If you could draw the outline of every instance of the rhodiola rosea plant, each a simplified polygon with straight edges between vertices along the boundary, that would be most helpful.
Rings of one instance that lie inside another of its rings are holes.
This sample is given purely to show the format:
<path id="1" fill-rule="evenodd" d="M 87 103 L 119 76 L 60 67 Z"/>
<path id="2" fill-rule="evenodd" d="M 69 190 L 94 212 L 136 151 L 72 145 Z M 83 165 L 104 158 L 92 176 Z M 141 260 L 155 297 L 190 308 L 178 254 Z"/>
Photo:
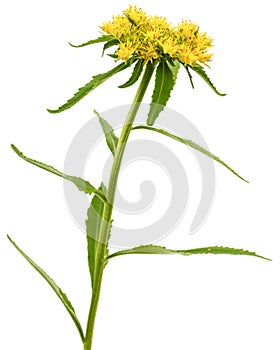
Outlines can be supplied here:
<path id="1" fill-rule="evenodd" d="M 113 58 L 115 66 L 107 72 L 93 76 L 89 82 L 75 93 L 67 102 L 57 109 L 47 110 L 53 114 L 63 112 L 73 106 L 88 94 L 109 78 L 126 69 L 132 69 L 131 78 L 126 82 L 121 84 L 119 88 L 125 89 L 137 83 L 138 87 L 130 109 L 124 122 L 120 136 L 117 137 L 112 127 L 96 112 L 108 146 L 114 157 L 109 182 L 94 186 L 89 182 L 79 177 L 63 173 L 51 166 L 25 156 L 16 146 L 12 145 L 12 149 L 23 159 L 32 164 L 71 182 L 81 191 L 88 195 L 93 195 L 87 212 L 86 231 L 88 263 L 92 292 L 92 296 L 89 308 L 87 326 L 83 327 L 71 303 L 65 294 L 48 274 L 40 267 L 8 236 L 11 243 L 46 281 L 60 299 L 75 324 L 83 345 L 84 350 L 92 349 L 94 327 L 104 270 L 107 263 L 117 256 L 128 254 L 180 254 L 184 256 L 195 254 L 223 254 L 246 255 L 267 259 L 255 253 L 241 249 L 216 246 L 191 249 L 174 250 L 150 244 L 110 253 L 109 247 L 115 196 L 121 164 L 130 133 L 135 132 L 139 129 L 145 129 L 164 135 L 198 151 L 218 162 L 242 180 L 247 181 L 224 162 L 204 148 L 192 141 L 153 126 L 156 120 L 166 105 L 174 86 L 180 67 L 185 73 L 194 88 L 193 73 L 203 79 L 216 94 L 223 96 L 215 87 L 205 72 L 212 55 L 209 51 L 213 41 L 206 33 L 200 32 L 198 25 L 189 21 L 183 21 L 176 26 L 172 26 L 165 18 L 149 15 L 136 7 L 130 6 L 123 13 L 114 17 L 111 21 L 103 23 L 101 27 L 102 35 L 95 39 L 79 45 L 70 45 L 74 47 L 82 47 L 97 43 L 103 43 L 103 54 L 109 49 L 113 51 L 108 55 Z M 146 124 L 134 126 L 136 116 L 147 89 L 154 76 L 154 88 Z"/>

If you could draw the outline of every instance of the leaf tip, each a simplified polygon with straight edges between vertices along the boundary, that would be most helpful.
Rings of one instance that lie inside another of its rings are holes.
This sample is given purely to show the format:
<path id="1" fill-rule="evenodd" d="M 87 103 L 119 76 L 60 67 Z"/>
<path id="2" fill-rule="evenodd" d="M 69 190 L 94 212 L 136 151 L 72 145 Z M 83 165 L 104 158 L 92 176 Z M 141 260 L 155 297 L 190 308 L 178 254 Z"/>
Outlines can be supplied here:
<path id="1" fill-rule="evenodd" d="M 261 255 L 259 255 L 255 253 L 255 257 L 259 258 L 269 261 L 273 262 L 272 261 L 272 259 L 265 257 Z"/>
<path id="2" fill-rule="evenodd" d="M 243 181 L 249 184 L 250 182 L 238 174 L 236 173 L 237 176 Z"/>
<path id="3" fill-rule="evenodd" d="M 10 145 L 12 149 L 16 154 L 21 155 L 22 154 L 17 147 L 13 144 Z"/>
<path id="4" fill-rule="evenodd" d="M 48 110 L 46 111 L 52 114 L 55 114 L 61 112 L 58 110 L 47 109 L 49 108 L 45 109 Z"/>
<path id="5" fill-rule="evenodd" d="M 100 121 L 101 118 L 100 113 L 96 110 L 94 109 L 93 111 L 99 119 Z"/>
<path id="6" fill-rule="evenodd" d="M 272 262 L 273 260 L 272 259 L 261 256 L 257 256 L 265 260 Z"/>
<path id="7" fill-rule="evenodd" d="M 155 119 L 150 115 L 149 114 L 146 122 L 147 126 L 153 126 L 154 122 Z"/>
<path id="8" fill-rule="evenodd" d="M 8 233 L 7 235 L 6 235 L 8 240 L 9 240 L 11 244 L 15 246 L 15 243 L 9 235 Z"/>
<path id="9" fill-rule="evenodd" d="M 70 42 L 67 43 L 72 47 L 76 48 L 78 47 Z"/>

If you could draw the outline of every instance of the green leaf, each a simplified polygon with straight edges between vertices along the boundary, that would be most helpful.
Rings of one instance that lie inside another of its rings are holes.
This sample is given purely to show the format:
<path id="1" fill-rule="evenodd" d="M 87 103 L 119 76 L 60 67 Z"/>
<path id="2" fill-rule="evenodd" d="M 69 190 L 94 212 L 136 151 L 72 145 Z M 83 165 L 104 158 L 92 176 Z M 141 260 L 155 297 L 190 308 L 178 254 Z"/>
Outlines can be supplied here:
<path id="1" fill-rule="evenodd" d="M 48 112 L 53 113 L 59 113 L 68 109 L 75 105 L 77 103 L 89 93 L 108 79 L 117 73 L 120 72 L 128 67 L 132 64 L 132 61 L 126 61 L 128 62 L 124 62 L 105 73 L 97 75 L 92 77 L 92 80 L 83 87 L 79 89 L 77 93 L 64 104 L 57 109 L 53 110 L 49 109 L 47 109 Z"/>
<path id="2" fill-rule="evenodd" d="M 86 227 L 87 240 L 88 258 L 88 262 L 91 279 L 92 288 L 94 283 L 94 278 L 95 268 L 97 265 L 97 258 L 98 246 L 104 243 L 99 241 L 100 229 L 102 221 L 103 210 L 104 208 L 104 203 L 97 196 L 93 196 L 90 207 L 87 212 Z M 107 192 L 105 187 L 103 182 L 99 188 L 99 191 L 103 193 L 106 197 Z"/>
<path id="3" fill-rule="evenodd" d="M 175 84 L 175 79 L 172 71 L 169 66 L 165 61 L 161 61 L 157 68 L 155 81 L 155 85 L 152 97 L 152 101 L 148 115 L 147 122 L 148 125 L 153 125 L 160 112 L 163 110 L 170 96 L 170 94 Z"/>
<path id="4" fill-rule="evenodd" d="M 235 175 L 242 180 L 248 183 L 248 181 L 241 176 L 234 170 L 230 167 L 223 161 L 219 158 L 211 153 L 211 152 L 207 150 L 195 143 L 191 140 L 184 139 L 173 134 L 172 134 L 165 130 L 147 126 L 145 125 L 141 125 L 139 126 L 133 127 L 133 130 L 140 129 L 144 129 L 153 131 L 162 134 L 171 138 L 188 146 L 198 151 L 211 158 L 225 167 Z"/>
<path id="5" fill-rule="evenodd" d="M 141 126 L 141 125 L 133 128 L 134 130 L 139 129 L 144 129 L 154 131 L 162 134 L 182 143 L 200 152 L 216 161 L 225 167 L 229 170 L 235 175 L 244 181 L 248 183 L 248 181 L 241 176 L 224 162 L 219 158 L 207 150 L 195 143 L 191 140 L 184 139 L 172 134 L 165 130 L 147 126 L 145 125 Z"/>
<path id="6" fill-rule="evenodd" d="M 185 67 L 187 71 L 188 76 L 192 87 L 194 90 L 193 78 L 189 70 L 189 66 L 188 65 L 186 66 Z"/>
<path id="7" fill-rule="evenodd" d="M 68 312 L 74 322 L 76 326 L 82 341 L 84 341 L 84 336 L 82 328 L 80 323 L 76 315 L 74 308 L 64 292 L 60 289 L 51 277 L 41 268 L 31 259 L 21 250 L 11 238 L 7 235 L 8 239 L 17 250 L 29 263 L 45 280 L 50 286 L 56 294 Z"/>
<path id="8" fill-rule="evenodd" d="M 99 37 L 98 38 L 93 40 L 89 40 L 89 41 L 82 44 L 76 45 L 73 44 L 69 42 L 69 45 L 75 48 L 78 48 L 86 46 L 97 43 L 106 42 L 107 42 L 114 38 L 112 35 L 103 35 Z"/>
<path id="9" fill-rule="evenodd" d="M 137 82 L 140 77 L 143 70 L 143 62 L 145 62 L 141 59 L 139 59 L 136 64 L 134 68 L 131 76 L 129 80 L 124 84 L 119 86 L 119 88 L 124 88 L 129 87 L 135 83 Z"/>
<path id="10" fill-rule="evenodd" d="M 131 17 L 128 13 L 124 12 L 124 14 L 132 25 L 133 26 L 137 26 L 137 24 Z"/>
<path id="11" fill-rule="evenodd" d="M 17 155 L 27 162 L 32 164 L 40 168 L 52 173 L 69 181 L 73 183 L 78 189 L 79 190 L 85 192 L 86 194 L 90 194 L 95 193 L 104 201 L 106 201 L 106 197 L 99 191 L 88 182 L 83 179 L 79 177 L 73 176 L 68 175 L 61 172 L 53 167 L 49 165 L 47 165 L 38 161 L 27 157 L 12 144 L 11 147 Z"/>
<path id="12" fill-rule="evenodd" d="M 256 253 L 241 249 L 232 248 L 215 246 L 211 247 L 206 247 L 194 249 L 184 250 L 173 250 L 160 246 L 148 245 L 144 245 L 127 250 L 119 251 L 108 256 L 107 259 L 108 260 L 114 257 L 129 254 L 178 254 L 182 255 L 187 256 L 195 254 L 223 254 L 240 255 L 244 255 L 258 257 L 267 260 L 271 260 L 264 257 L 256 254 Z"/>
<path id="13" fill-rule="evenodd" d="M 199 65 L 195 65 L 191 66 L 189 65 L 188 67 L 190 68 L 198 74 L 210 87 L 217 95 L 221 96 L 225 96 L 227 94 L 220 93 L 213 84 L 207 75 L 203 67 Z M 187 70 L 188 72 L 188 69 Z"/>
<path id="14" fill-rule="evenodd" d="M 176 83 L 177 77 L 180 67 L 180 62 L 177 60 L 173 61 L 175 60 L 170 60 L 168 61 L 167 62 L 167 63 L 171 71 L 173 76 L 174 84 Z"/>
<path id="15" fill-rule="evenodd" d="M 113 39 L 104 44 L 102 54 L 103 57 L 105 51 L 109 48 L 113 46 L 115 46 L 119 44 L 119 40 L 117 39 Z"/>
<path id="16" fill-rule="evenodd" d="M 106 139 L 106 142 L 109 148 L 113 155 L 115 154 L 115 151 L 117 147 L 118 141 L 118 139 L 115 134 L 113 129 L 109 123 L 104 119 L 102 118 L 98 112 L 94 110 L 95 114 L 97 115 Z"/>
<path id="17" fill-rule="evenodd" d="M 174 67 L 175 65 L 175 63 L 173 62 L 175 62 L 172 58 L 167 56 L 166 59 L 169 64 Z"/>
<path id="18" fill-rule="evenodd" d="M 114 53 L 112 54 L 108 54 L 106 55 L 114 59 L 118 59 L 118 55 Z"/>

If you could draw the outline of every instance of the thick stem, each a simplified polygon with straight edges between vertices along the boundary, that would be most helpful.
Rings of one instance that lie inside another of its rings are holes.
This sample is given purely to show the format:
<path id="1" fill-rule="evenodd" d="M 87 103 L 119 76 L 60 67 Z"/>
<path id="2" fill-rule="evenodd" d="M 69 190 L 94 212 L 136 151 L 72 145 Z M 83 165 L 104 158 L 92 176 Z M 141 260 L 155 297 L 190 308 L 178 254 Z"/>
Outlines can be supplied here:
<path id="1" fill-rule="evenodd" d="M 112 212 L 119 173 L 127 141 L 132 128 L 132 126 L 150 81 L 156 64 L 148 63 L 145 70 L 144 74 L 124 124 L 114 156 L 114 161 L 112 166 L 107 195 L 108 202 L 104 204 L 104 208 L 103 212 L 98 245 L 96 255 L 96 262 L 93 285 L 91 302 L 88 319 L 86 334 L 84 344 L 84 350 L 91 350 L 94 326 L 101 286 L 106 255 L 107 245 L 109 237 L 110 231 Z"/>

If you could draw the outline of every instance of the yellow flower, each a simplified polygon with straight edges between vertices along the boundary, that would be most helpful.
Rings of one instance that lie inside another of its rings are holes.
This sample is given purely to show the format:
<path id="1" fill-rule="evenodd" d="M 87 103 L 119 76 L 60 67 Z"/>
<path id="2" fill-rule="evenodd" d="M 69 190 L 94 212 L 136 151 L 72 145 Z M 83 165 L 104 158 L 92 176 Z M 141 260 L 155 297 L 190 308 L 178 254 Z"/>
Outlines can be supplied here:
<path id="1" fill-rule="evenodd" d="M 130 27 L 130 23 L 127 17 L 126 17 L 119 15 L 112 18 L 114 19 L 110 22 L 104 23 L 102 27 L 101 27 L 103 31 L 115 37 L 120 40 L 123 40 L 131 34 Z"/>
<path id="2" fill-rule="evenodd" d="M 128 9 L 125 12 L 124 10 L 124 14 L 134 22 L 138 26 L 144 24 L 148 19 L 146 12 L 143 11 L 135 6 L 129 5 Z"/>
<path id="3" fill-rule="evenodd" d="M 126 60 L 124 61 L 128 60 L 135 51 L 135 47 L 134 43 L 130 42 L 125 42 L 127 43 L 120 43 L 119 48 L 117 51 L 117 56 L 118 54 L 119 59 Z"/>
<path id="4" fill-rule="evenodd" d="M 162 40 L 161 46 L 164 54 L 168 54 L 171 58 L 172 57 L 178 56 L 179 48 L 176 40 L 174 37 L 170 37 L 163 41 Z"/>
<path id="5" fill-rule="evenodd" d="M 140 59 L 144 59 L 147 63 L 148 61 L 153 62 L 153 60 L 155 60 L 159 58 L 159 54 L 157 50 L 156 50 L 154 46 L 149 43 L 149 44 L 144 46 L 138 50 L 138 58 Z"/>
<path id="6" fill-rule="evenodd" d="M 116 16 L 109 22 L 104 23 L 101 28 L 104 32 L 109 34 L 119 40 L 119 46 L 116 52 L 118 59 L 126 61 L 133 56 L 137 59 L 143 59 L 146 64 L 149 61 L 175 59 L 186 65 L 194 65 L 198 63 L 205 63 L 211 59 L 212 55 L 207 52 L 211 47 L 212 43 L 212 39 L 208 37 L 206 33 L 200 33 L 198 25 L 189 21 L 184 21 L 176 27 L 171 26 L 167 19 L 162 17 L 149 15 L 141 9 L 134 6 L 129 5 L 128 9 L 122 14 Z"/>

